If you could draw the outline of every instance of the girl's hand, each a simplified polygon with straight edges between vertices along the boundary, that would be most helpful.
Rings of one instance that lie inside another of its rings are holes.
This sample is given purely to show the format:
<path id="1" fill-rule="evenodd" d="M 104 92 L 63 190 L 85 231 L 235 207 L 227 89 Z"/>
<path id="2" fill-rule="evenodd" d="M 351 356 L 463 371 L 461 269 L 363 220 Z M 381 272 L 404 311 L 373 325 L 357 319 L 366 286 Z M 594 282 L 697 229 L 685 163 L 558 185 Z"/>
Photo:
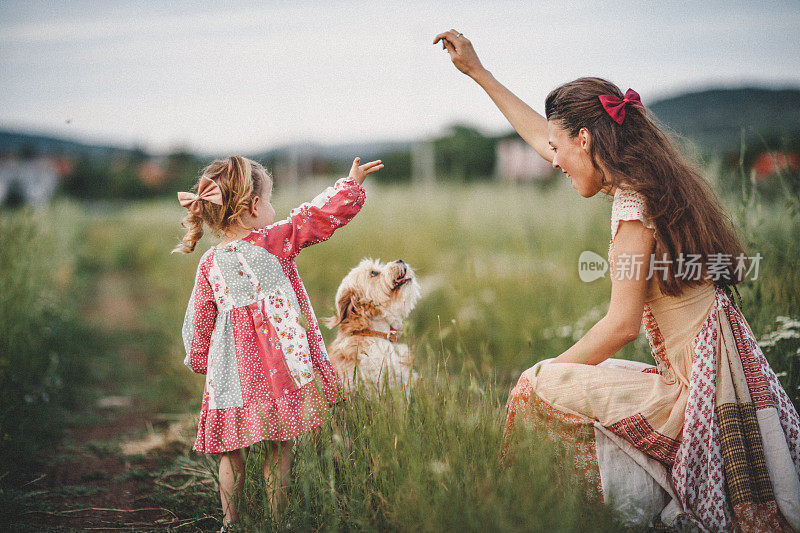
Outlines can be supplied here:
<path id="1" fill-rule="evenodd" d="M 453 63 L 459 71 L 473 78 L 485 70 L 480 61 L 470 41 L 460 33 L 453 29 L 437 35 L 433 43 L 442 42 L 443 49 L 447 50 Z"/>
<path id="2" fill-rule="evenodd" d="M 381 160 L 372 161 L 363 165 L 359 165 L 361 159 L 357 157 L 353 160 L 353 164 L 349 175 L 356 180 L 359 184 L 363 184 L 364 181 L 369 174 L 376 172 L 384 167 Z"/>

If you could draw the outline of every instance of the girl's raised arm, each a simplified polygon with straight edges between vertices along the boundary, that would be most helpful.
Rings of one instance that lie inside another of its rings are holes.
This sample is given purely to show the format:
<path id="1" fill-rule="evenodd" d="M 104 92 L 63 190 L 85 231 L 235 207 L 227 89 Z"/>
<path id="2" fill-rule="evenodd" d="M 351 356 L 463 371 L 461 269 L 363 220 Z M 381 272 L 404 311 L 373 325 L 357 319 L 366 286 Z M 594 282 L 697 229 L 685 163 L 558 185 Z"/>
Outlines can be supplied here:
<path id="1" fill-rule="evenodd" d="M 365 192 L 361 185 L 367 176 L 383 167 L 378 160 L 361 166 L 357 157 L 349 176 L 338 180 L 334 185 L 327 188 L 310 202 L 305 203 L 292 210 L 288 218 L 253 232 L 244 239 L 252 244 L 263 247 L 278 257 L 294 257 L 304 247 L 327 240 L 336 229 L 345 225 L 359 212 L 365 201 Z"/>
<path id="2" fill-rule="evenodd" d="M 529 106 L 493 77 L 492 73 L 483 67 L 469 40 L 461 34 L 452 29 L 436 36 L 434 44 L 441 41 L 443 46 L 448 52 L 454 65 L 459 70 L 470 77 L 483 88 L 521 137 L 545 159 L 552 162 L 553 155 L 548 142 L 547 120 Z"/>

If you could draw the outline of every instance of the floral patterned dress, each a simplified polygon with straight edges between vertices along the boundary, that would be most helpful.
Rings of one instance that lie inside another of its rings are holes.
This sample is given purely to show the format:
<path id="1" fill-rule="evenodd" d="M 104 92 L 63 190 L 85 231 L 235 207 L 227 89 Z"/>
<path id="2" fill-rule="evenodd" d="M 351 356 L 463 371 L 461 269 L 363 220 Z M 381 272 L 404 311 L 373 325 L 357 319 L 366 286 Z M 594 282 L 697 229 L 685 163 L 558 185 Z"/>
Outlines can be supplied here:
<path id="1" fill-rule="evenodd" d="M 186 354 L 184 362 L 192 371 L 206 375 L 197 436 L 193 449 L 200 452 L 217 453 L 238 449 L 263 440 L 287 440 L 302 434 L 323 423 L 328 418 L 329 404 L 340 401 L 342 392 L 324 345 L 317 321 L 296 267 L 295 258 L 303 247 L 326 240 L 356 215 L 364 204 L 365 194 L 360 184 L 350 177 L 341 179 L 311 201 L 293 210 L 287 219 L 254 231 L 242 239 L 210 248 L 201 258 L 182 330 Z"/>
<path id="2" fill-rule="evenodd" d="M 678 297 L 661 294 L 655 277 L 649 279 L 642 320 L 656 366 L 610 358 L 597 366 L 543 361 L 524 372 L 509 397 L 502 455 L 505 461 L 518 425 L 528 423 L 545 428 L 552 438 L 574 445 L 575 466 L 587 477 L 591 494 L 614 503 L 634 523 L 663 523 L 677 527 L 688 522 L 702 531 L 768 531 L 800 529 L 800 419 L 761 351 L 745 319 L 723 291 L 710 283 L 684 290 Z M 654 227 L 645 217 L 643 196 L 629 189 L 618 189 L 613 200 L 609 256 L 612 272 L 613 238 L 621 220 L 640 220 L 648 229 Z"/>

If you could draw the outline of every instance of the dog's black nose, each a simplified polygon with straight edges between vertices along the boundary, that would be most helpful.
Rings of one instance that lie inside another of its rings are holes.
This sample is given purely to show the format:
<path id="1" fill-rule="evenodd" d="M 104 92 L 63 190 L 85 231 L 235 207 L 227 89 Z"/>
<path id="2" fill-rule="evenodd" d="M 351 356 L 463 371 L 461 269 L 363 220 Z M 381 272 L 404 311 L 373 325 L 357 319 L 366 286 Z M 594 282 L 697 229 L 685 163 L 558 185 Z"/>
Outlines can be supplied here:
<path id="1" fill-rule="evenodd" d="M 396 262 L 398 263 L 405 264 L 403 260 L 402 259 L 398 259 Z"/>

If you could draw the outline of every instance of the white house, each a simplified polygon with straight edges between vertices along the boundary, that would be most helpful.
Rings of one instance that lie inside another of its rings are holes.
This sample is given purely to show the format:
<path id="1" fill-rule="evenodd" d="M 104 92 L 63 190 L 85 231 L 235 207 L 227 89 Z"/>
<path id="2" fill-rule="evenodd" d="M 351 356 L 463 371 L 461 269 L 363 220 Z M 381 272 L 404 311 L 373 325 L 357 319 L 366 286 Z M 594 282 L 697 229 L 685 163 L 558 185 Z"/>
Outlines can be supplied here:
<path id="1" fill-rule="evenodd" d="M 496 147 L 496 154 L 495 175 L 499 181 L 525 182 L 545 180 L 553 171 L 552 165 L 540 156 L 537 152 L 521 139 L 513 137 L 499 140 Z"/>
<path id="2" fill-rule="evenodd" d="M 37 206 L 47 203 L 55 191 L 58 183 L 58 174 L 56 164 L 50 159 L 42 158 L 30 160 L 22 160 L 10 159 L 0 160 L 0 205 L 4 202 L 14 186 L 18 187 L 26 203 Z"/>

